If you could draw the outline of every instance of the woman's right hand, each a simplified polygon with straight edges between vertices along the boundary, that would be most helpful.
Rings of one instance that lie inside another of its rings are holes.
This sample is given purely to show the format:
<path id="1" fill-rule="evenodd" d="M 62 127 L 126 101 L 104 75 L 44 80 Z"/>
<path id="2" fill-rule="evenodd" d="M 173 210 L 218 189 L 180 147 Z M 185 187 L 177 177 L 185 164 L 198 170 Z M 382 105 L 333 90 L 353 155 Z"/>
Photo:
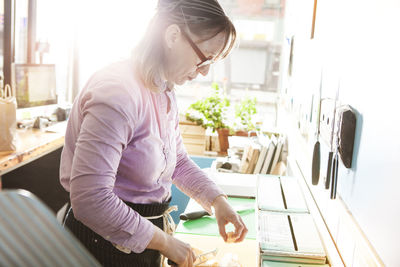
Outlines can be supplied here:
<path id="1" fill-rule="evenodd" d="M 171 236 L 167 235 L 168 240 L 166 246 L 165 250 L 161 251 L 160 252 L 166 257 L 170 260 L 177 264 L 176 266 L 181 267 L 192 267 L 196 259 L 196 256 L 193 251 L 190 245 L 179 240 Z"/>
<path id="2" fill-rule="evenodd" d="M 162 254 L 171 261 L 177 264 L 176 266 L 181 267 L 192 267 L 196 259 L 196 256 L 193 251 L 190 245 L 179 240 L 165 233 L 155 226 L 156 227 L 154 236 L 147 248 L 152 249 L 159 250 L 161 254 Z"/>

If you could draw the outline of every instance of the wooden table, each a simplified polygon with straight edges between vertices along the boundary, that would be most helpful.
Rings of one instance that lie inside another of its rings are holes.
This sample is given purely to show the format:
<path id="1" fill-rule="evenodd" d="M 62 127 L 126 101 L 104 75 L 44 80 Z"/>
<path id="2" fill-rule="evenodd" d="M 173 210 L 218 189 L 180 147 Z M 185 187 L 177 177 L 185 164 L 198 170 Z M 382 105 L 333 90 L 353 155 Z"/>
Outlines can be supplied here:
<path id="1" fill-rule="evenodd" d="M 205 252 L 218 248 L 218 252 L 216 256 L 216 260 L 221 260 L 226 253 L 231 253 L 238 256 L 240 263 L 245 267 L 254 267 L 259 266 L 257 262 L 257 241 L 253 239 L 246 239 L 240 243 L 225 243 L 221 237 L 211 236 L 206 236 L 186 234 L 176 233 L 175 237 L 191 245 L 192 247 L 197 248 Z"/>
<path id="2" fill-rule="evenodd" d="M 0 176 L 5 174 L 13 170 L 47 154 L 63 146 L 64 140 L 65 131 L 55 132 L 48 132 L 44 129 L 45 130 L 35 129 L 18 129 L 17 134 L 16 151 L 12 152 L 0 152 Z M 66 122 L 62 122 L 63 125 L 61 125 L 66 127 Z"/>
<path id="3" fill-rule="evenodd" d="M 248 234 L 245 240 L 240 243 L 225 243 L 218 233 L 218 227 L 215 220 L 209 217 L 205 217 L 192 222 L 190 227 L 182 225 L 184 221 L 181 221 L 176 233 L 175 237 L 189 244 L 193 247 L 205 252 L 210 251 L 216 248 L 218 249 L 216 259 L 221 261 L 225 254 L 230 253 L 238 256 L 238 259 L 243 267 L 254 267 L 259 266 L 257 254 L 258 250 L 258 244 L 254 236 Z M 243 220 L 247 221 L 246 225 L 249 228 L 255 229 L 255 225 L 249 225 L 254 224 L 254 220 L 249 220 L 249 216 L 254 215 L 255 217 L 254 211 L 250 212 L 241 213 Z M 191 199 L 185 211 L 186 212 L 201 210 L 201 206 L 192 199 Z M 234 206 L 240 204 L 244 204 L 241 202 L 250 202 L 255 200 L 233 198 L 229 199 L 230 204 Z M 227 232 L 234 229 L 231 227 L 227 227 Z"/>

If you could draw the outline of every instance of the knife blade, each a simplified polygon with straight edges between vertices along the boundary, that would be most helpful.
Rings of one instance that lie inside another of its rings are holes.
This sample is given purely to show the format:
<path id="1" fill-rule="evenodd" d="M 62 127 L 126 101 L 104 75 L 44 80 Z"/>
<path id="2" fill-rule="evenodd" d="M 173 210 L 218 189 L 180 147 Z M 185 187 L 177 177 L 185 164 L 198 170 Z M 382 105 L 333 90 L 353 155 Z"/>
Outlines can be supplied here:
<path id="1" fill-rule="evenodd" d="M 203 210 L 198 210 L 200 211 L 196 211 L 184 213 L 180 214 L 180 219 L 185 221 L 189 220 L 193 220 L 201 218 L 205 216 L 212 216 L 207 211 Z M 254 206 L 253 204 L 251 205 L 246 205 L 234 206 L 233 209 L 238 213 L 246 211 L 254 210 Z"/>

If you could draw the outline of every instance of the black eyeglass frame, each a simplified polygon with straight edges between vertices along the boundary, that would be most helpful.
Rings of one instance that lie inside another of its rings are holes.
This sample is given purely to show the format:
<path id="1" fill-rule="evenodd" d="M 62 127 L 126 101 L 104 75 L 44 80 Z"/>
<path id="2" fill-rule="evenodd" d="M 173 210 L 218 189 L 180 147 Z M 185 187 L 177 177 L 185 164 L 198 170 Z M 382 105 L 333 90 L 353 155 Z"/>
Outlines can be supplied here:
<path id="1" fill-rule="evenodd" d="M 188 42 L 197 55 L 201 61 L 201 62 L 196 65 L 198 69 L 199 68 L 215 63 L 215 59 L 211 56 L 210 57 L 206 57 L 204 54 L 189 36 L 184 30 L 181 30 L 182 34 Z"/>

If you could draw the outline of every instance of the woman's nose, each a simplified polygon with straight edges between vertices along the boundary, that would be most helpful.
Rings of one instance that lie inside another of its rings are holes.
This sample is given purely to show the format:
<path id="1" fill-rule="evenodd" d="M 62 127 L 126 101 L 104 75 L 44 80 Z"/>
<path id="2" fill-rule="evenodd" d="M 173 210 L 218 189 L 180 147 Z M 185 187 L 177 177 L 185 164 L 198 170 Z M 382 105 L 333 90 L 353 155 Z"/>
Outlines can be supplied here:
<path id="1" fill-rule="evenodd" d="M 210 69 L 210 65 L 208 65 L 198 68 L 198 72 L 204 76 L 206 76 L 208 73 Z"/>

